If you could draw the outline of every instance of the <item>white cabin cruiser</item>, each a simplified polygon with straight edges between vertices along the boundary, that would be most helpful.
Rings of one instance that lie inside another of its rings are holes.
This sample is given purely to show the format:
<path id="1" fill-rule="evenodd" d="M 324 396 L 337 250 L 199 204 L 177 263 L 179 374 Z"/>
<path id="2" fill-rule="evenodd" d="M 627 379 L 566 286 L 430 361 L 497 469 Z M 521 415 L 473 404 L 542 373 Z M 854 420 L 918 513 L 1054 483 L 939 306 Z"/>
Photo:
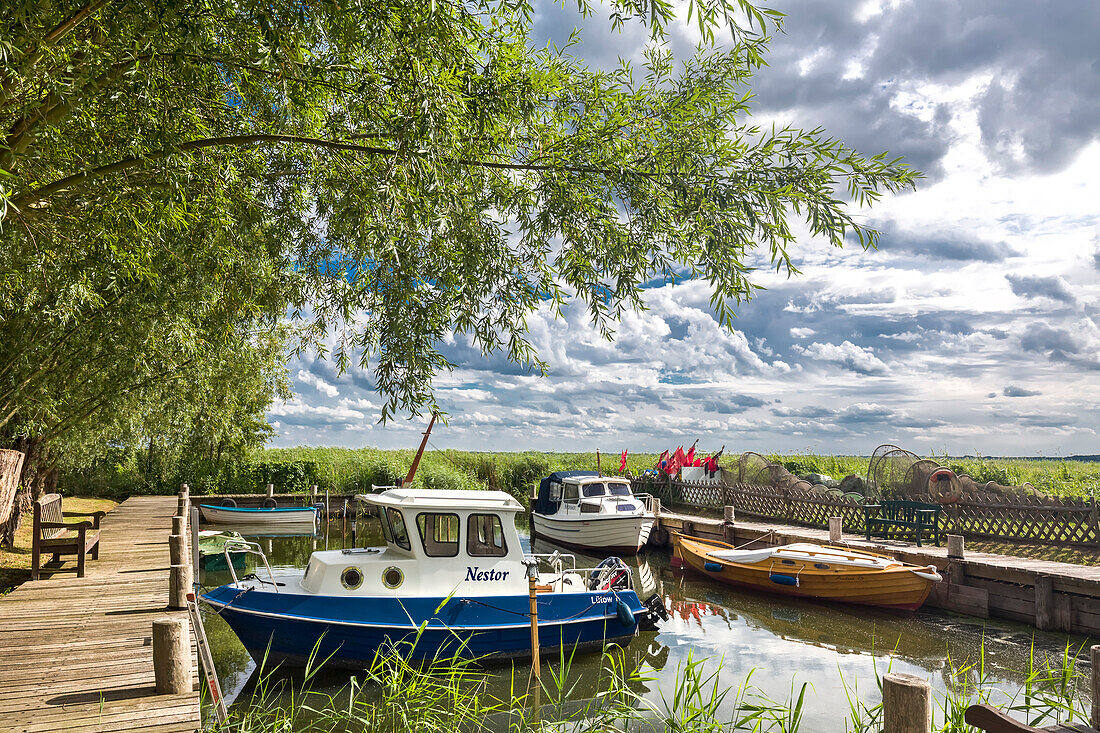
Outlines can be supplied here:
<path id="1" fill-rule="evenodd" d="M 625 643 L 637 633 L 638 623 L 664 611 L 643 604 L 633 589 L 632 572 L 620 561 L 606 561 L 593 569 L 576 569 L 571 555 L 524 555 L 514 520 L 523 507 L 505 492 L 394 489 L 355 498 L 376 508 L 387 546 L 313 552 L 305 572 L 290 577 L 237 579 L 203 596 L 230 625 L 254 658 L 300 664 L 314 651 L 334 665 L 357 668 L 370 664 L 379 649 L 394 643 L 406 657 L 422 659 L 453 655 L 480 657 L 520 656 L 531 652 L 530 592 L 529 577 L 534 577 L 540 648 L 601 646 L 614 641 Z"/>
<path id="2" fill-rule="evenodd" d="M 656 520 L 651 507 L 651 498 L 647 495 L 633 495 L 629 479 L 603 475 L 588 471 L 555 472 L 541 481 L 532 514 L 533 533 L 539 537 L 567 547 L 626 555 L 636 554 L 647 542 Z"/>

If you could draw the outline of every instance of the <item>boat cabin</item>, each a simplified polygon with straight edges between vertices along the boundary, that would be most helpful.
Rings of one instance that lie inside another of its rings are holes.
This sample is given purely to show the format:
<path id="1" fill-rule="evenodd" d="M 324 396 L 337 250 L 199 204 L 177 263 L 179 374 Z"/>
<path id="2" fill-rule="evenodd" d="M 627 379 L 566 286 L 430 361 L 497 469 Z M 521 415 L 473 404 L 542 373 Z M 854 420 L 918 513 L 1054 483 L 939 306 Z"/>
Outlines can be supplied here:
<path id="1" fill-rule="evenodd" d="M 376 507 L 387 546 L 313 552 L 300 586 L 304 592 L 331 595 L 443 596 L 459 591 L 463 595 L 493 595 L 527 592 L 523 549 L 515 523 L 515 515 L 524 510 L 521 504 L 503 491 L 421 490 L 395 488 L 377 494 L 357 495 L 357 501 Z"/>
<path id="2" fill-rule="evenodd" d="M 534 511 L 545 516 L 564 515 L 616 515 L 644 513 L 647 508 L 644 498 L 634 496 L 629 479 L 603 475 L 589 471 L 554 472 L 541 481 Z"/>

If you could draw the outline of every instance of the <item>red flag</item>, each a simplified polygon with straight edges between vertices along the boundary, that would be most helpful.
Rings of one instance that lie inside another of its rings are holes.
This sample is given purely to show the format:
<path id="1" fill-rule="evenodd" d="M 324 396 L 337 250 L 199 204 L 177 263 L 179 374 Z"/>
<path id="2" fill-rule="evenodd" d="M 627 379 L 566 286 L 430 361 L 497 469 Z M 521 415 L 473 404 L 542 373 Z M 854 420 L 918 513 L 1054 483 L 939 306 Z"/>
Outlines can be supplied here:
<path id="1" fill-rule="evenodd" d="M 655 468 L 659 470 L 659 471 L 663 471 L 665 467 L 665 463 L 669 457 L 669 453 L 666 449 L 659 457 Z"/>
<path id="2" fill-rule="evenodd" d="M 682 450 L 677 449 L 676 453 L 669 459 L 665 471 L 668 476 L 673 477 L 678 474 L 682 465 L 683 465 L 680 458 L 682 455 Z"/>
<path id="3" fill-rule="evenodd" d="M 694 458 L 695 452 L 695 446 L 693 445 L 686 454 L 684 462 L 684 466 L 695 466 Z"/>
<path id="4" fill-rule="evenodd" d="M 619 468 L 620 473 L 625 472 L 626 468 L 627 460 L 627 456 L 628 450 L 624 449 L 621 454 L 620 469 Z"/>
<path id="5" fill-rule="evenodd" d="M 675 450 L 673 456 L 677 461 L 680 466 L 684 465 L 684 460 L 686 456 L 683 451 L 682 445 Z"/>

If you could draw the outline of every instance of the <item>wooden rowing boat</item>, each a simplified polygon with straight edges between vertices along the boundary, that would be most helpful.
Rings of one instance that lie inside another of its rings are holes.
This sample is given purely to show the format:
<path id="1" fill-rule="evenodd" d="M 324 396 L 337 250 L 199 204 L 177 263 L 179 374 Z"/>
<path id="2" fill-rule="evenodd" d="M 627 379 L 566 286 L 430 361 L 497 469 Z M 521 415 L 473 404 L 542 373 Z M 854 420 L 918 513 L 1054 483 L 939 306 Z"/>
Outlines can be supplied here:
<path id="1" fill-rule="evenodd" d="M 780 594 L 837 602 L 852 603 L 908 610 L 918 609 L 927 599 L 933 584 L 942 580 L 935 566 L 916 566 L 882 555 L 840 547 L 802 543 L 751 550 L 742 550 L 720 541 L 702 539 L 674 533 L 674 555 L 687 567 L 720 581 Z"/>

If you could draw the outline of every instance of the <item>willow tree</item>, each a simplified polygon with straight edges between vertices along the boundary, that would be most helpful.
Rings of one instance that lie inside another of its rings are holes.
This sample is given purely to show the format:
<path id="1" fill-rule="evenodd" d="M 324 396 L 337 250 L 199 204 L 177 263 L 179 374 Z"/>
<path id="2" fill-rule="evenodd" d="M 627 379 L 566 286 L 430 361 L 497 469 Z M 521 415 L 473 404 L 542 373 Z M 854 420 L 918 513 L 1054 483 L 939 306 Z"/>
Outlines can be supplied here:
<path id="1" fill-rule="evenodd" d="M 727 327 L 738 302 L 753 292 L 749 254 L 759 248 L 781 269 L 795 271 L 789 255 L 796 221 L 838 246 L 850 235 L 869 247 L 877 235 L 857 222 L 853 209 L 913 183 L 918 174 L 884 155 L 866 157 L 816 129 L 759 130 L 747 123 L 751 78 L 781 17 L 741 0 L 708 0 L 688 5 L 703 42 L 692 59 L 674 60 L 665 41 L 674 6 L 662 0 L 613 0 L 611 24 L 644 24 L 652 36 L 643 62 L 608 71 L 586 67 L 580 43 L 544 48 L 531 37 L 532 7 L 524 0 L 183 0 L 10 0 L 0 11 L 0 318 L 0 429 L 10 436 L 45 434 L 111 407 L 109 395 L 64 411 L 71 372 L 124 390 L 172 378 L 181 365 L 234 330 L 272 324 L 288 312 L 300 327 L 300 347 L 317 346 L 333 328 L 341 334 L 333 356 L 341 367 L 368 368 L 385 400 L 381 417 L 431 404 L 433 375 L 450 367 L 438 344 L 452 334 L 463 334 L 485 353 L 503 350 L 511 360 L 543 368 L 525 333 L 531 311 L 579 297 L 608 337 L 622 312 L 642 306 L 640 283 L 673 273 L 707 280 L 715 313 Z"/>

